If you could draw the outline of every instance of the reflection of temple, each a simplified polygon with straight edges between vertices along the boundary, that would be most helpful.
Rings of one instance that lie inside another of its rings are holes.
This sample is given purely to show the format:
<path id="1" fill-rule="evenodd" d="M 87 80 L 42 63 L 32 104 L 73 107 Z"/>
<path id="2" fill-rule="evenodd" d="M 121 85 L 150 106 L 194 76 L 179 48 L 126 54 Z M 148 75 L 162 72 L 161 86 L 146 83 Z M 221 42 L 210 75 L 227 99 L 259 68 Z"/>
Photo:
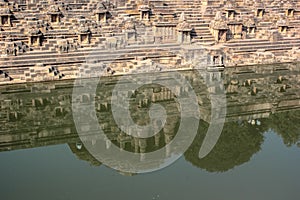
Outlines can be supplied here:
<path id="1" fill-rule="evenodd" d="M 291 65 L 265 66 L 263 69 L 259 67 L 229 68 L 222 72 L 207 72 L 205 79 L 216 80 L 223 78 L 223 82 L 227 93 L 227 121 L 222 135 L 214 150 L 203 160 L 197 160 L 197 151 L 206 131 L 200 128 L 197 137 L 192 146 L 185 154 L 186 158 L 194 164 L 210 171 L 224 171 L 248 161 L 253 154 L 258 151 L 263 140 L 262 134 L 267 128 L 271 128 L 281 135 L 286 145 L 300 144 L 299 126 L 293 123 L 299 119 L 299 111 L 300 103 L 299 76 L 298 65 Z M 58 144 L 68 143 L 72 151 L 81 159 L 87 160 L 94 165 L 101 164 L 87 152 L 80 142 L 72 118 L 71 105 L 73 82 L 69 81 L 64 82 L 50 83 L 23 84 L 6 87 L 0 87 L 0 151 L 6 151 Z M 168 89 L 156 84 L 149 84 L 135 91 L 129 91 L 128 95 L 131 97 L 130 109 L 133 120 L 140 125 L 145 125 L 149 122 L 148 109 L 153 102 L 159 103 L 167 109 L 167 121 L 163 129 L 156 135 L 147 139 L 135 138 L 121 131 L 117 126 L 111 113 L 111 93 L 119 77 L 102 78 L 101 86 L 97 90 L 95 105 L 98 119 L 101 127 L 110 141 L 107 142 L 107 149 L 111 145 L 115 145 L 124 150 L 138 153 L 151 152 L 161 148 L 175 137 L 180 117 L 174 94 Z M 221 86 L 206 86 L 203 81 L 203 77 L 199 76 L 196 71 L 183 71 L 182 73 L 192 85 L 197 95 L 201 113 L 202 122 L 206 124 L 210 122 L 210 96 L 219 90 Z M 232 154 L 223 167 L 224 163 L 216 162 L 224 156 L 220 150 L 221 148 Z M 93 96 L 82 93 L 81 102 L 90 102 Z M 158 78 L 166 78 L 164 73 L 147 74 Z M 178 86 L 177 91 L 184 94 L 186 88 Z M 255 124 L 259 121 L 262 125 L 249 126 L 248 121 Z M 231 149 L 232 145 L 236 149 Z M 286 132 L 282 130 L 290 130 Z"/>

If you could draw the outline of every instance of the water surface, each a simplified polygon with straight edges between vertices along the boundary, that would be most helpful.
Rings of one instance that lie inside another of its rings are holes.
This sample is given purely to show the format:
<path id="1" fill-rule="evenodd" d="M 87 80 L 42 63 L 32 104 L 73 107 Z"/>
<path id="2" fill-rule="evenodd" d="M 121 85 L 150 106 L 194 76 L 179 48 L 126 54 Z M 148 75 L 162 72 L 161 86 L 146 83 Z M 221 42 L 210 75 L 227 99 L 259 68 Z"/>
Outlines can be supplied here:
<path id="1" fill-rule="evenodd" d="M 229 69 L 220 73 L 227 93 L 227 116 L 221 136 L 211 152 L 200 160 L 198 153 L 210 123 L 211 108 L 207 91 L 211 91 L 208 86 L 197 82 L 193 72 L 183 72 L 191 82 L 199 100 L 200 109 L 202 113 L 197 134 L 193 142 L 178 160 L 168 167 L 150 173 L 140 174 L 130 173 L 114 170 L 97 159 L 83 144 L 77 130 L 72 117 L 71 99 L 73 82 L 69 81 L 54 83 L 41 83 L 10 86 L 1 86 L 0 141 L 0 149 L 1 199 L 151 199 L 238 199 L 257 199 L 268 200 L 297 199 L 299 195 L 300 137 L 300 111 L 298 71 L 292 66 L 285 66 L 287 70 L 278 72 L 275 65 L 263 70 L 256 68 L 247 74 L 247 68 L 239 71 Z M 155 84 L 146 85 L 133 93 L 131 103 L 132 118 L 140 125 L 147 124 L 149 104 L 156 102 L 161 104 L 167 111 L 168 116 L 166 125 L 170 128 L 161 130 L 158 135 L 144 140 L 134 138 L 119 130 L 110 110 L 110 98 L 112 89 L 116 83 L 112 78 L 109 85 L 106 80 L 97 88 L 96 113 L 105 133 L 112 143 L 125 151 L 133 152 L 141 154 L 161 149 L 175 137 L 180 117 L 176 99 L 165 94 L 162 86 Z M 254 87 L 258 88 L 257 94 L 250 94 Z M 279 76 L 286 77 L 282 82 L 278 81 Z M 254 82 L 250 85 L 245 85 L 249 79 Z M 152 99 L 154 95 L 159 96 L 157 100 Z M 283 90 L 284 84 L 289 87 Z"/>

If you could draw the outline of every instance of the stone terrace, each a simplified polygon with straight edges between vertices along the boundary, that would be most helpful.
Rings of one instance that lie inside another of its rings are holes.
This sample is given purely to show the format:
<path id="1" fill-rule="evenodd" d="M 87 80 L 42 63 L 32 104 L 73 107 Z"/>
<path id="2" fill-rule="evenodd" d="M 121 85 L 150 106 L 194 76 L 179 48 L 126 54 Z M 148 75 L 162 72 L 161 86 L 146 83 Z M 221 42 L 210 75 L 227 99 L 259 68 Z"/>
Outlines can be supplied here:
<path id="1" fill-rule="evenodd" d="M 289 62 L 298 62 L 300 57 L 300 1 L 276 0 L 237 0 L 233 1 L 217 0 L 117 0 L 106 1 L 92 0 L 1 0 L 0 5 L 0 47 L 1 51 L 0 84 L 6 84 L 35 81 L 44 81 L 75 78 L 80 74 L 79 69 L 91 53 L 97 53 L 100 61 L 112 61 L 122 55 L 126 61 L 134 60 L 139 56 L 143 56 L 149 59 L 160 57 L 164 60 L 169 59 L 159 51 L 155 52 L 153 48 L 159 45 L 161 49 L 171 52 L 185 46 L 205 49 L 205 56 L 207 56 L 207 66 L 223 66 L 227 67 L 241 65 Z M 173 62 L 171 56 L 169 65 Z"/>

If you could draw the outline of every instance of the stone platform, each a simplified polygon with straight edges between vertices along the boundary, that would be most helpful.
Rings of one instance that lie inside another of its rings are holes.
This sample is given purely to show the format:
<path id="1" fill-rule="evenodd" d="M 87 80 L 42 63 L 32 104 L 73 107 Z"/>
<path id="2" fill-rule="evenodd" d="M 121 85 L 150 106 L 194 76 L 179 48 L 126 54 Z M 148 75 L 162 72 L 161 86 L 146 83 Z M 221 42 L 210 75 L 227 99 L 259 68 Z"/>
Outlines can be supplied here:
<path id="1" fill-rule="evenodd" d="M 108 1 L 90 0 L 1 0 L 0 5 L 0 84 L 7 84 L 72 79 L 82 76 L 82 72 L 91 76 L 91 62 L 99 64 L 92 66 L 93 70 L 98 69 L 106 71 L 108 76 L 121 74 L 153 71 L 165 71 L 182 69 L 199 68 L 229 67 L 246 65 L 299 62 L 300 56 L 300 1 L 292 0 L 217 0 L 128 0 L 112 0 Z"/>

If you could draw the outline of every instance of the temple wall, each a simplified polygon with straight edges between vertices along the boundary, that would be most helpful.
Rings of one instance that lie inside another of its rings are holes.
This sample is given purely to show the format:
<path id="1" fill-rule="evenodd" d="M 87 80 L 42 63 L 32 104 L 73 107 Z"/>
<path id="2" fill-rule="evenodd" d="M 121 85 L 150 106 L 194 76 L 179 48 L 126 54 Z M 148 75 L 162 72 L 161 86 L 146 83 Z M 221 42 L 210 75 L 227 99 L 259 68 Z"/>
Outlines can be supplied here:
<path id="1" fill-rule="evenodd" d="M 10 84 L 26 82 L 46 81 L 66 79 L 72 79 L 80 75 L 80 68 L 91 52 L 99 52 L 99 57 L 106 57 L 106 61 L 112 62 L 119 54 L 115 51 L 120 50 L 130 58 L 134 51 L 136 56 L 146 56 L 153 45 L 166 50 L 180 49 L 181 45 L 207 49 L 209 56 L 208 67 L 221 66 L 226 67 L 248 65 L 293 62 L 299 62 L 300 52 L 300 18 L 299 1 L 277 0 L 273 1 L 269 0 L 262 1 L 254 0 L 219 1 L 203 0 L 186 1 L 180 0 L 150 1 L 121 1 L 69 0 L 65 1 L 35 0 L 24 1 L 20 0 L 0 2 L 0 46 L 1 54 L 0 59 L 2 74 L 0 74 L 0 84 Z M 62 73 L 57 75 L 47 73 L 48 69 L 53 66 Z M 163 60 L 164 55 L 158 52 L 156 56 Z M 172 69 L 177 71 L 178 65 L 174 64 Z M 116 70 L 116 75 L 123 73 Z M 125 62 L 133 59 L 129 58 Z M 41 68 L 41 64 L 46 69 Z"/>

